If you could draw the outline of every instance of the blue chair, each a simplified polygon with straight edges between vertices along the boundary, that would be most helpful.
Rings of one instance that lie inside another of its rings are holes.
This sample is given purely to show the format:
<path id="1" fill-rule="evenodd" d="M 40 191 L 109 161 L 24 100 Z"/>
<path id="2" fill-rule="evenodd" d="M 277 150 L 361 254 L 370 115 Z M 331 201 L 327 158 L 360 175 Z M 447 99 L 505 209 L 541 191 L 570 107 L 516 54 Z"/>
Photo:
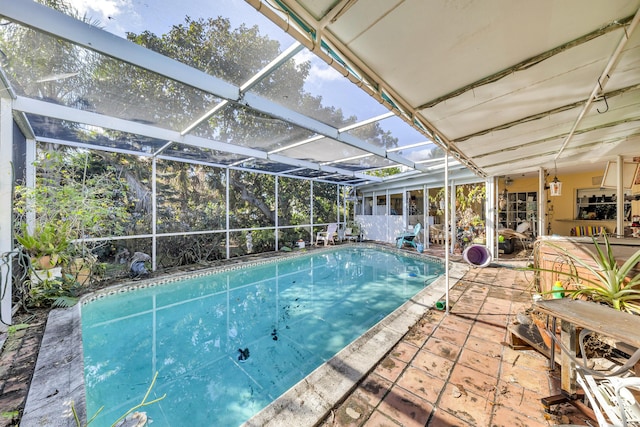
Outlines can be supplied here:
<path id="1" fill-rule="evenodd" d="M 421 230 L 421 225 L 419 222 L 414 228 L 413 232 L 406 232 L 396 237 L 396 245 L 398 249 L 402 248 L 405 243 L 410 245 L 415 248 L 416 246 L 415 239 L 418 235 Z"/>

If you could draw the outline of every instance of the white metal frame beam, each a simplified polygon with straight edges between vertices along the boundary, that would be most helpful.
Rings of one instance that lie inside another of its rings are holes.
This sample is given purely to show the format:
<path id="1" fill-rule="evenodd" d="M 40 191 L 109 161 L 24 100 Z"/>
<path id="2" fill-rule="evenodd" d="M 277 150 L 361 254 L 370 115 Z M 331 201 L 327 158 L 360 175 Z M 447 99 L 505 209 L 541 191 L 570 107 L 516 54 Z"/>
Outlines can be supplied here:
<path id="1" fill-rule="evenodd" d="M 33 99 L 19 96 L 14 102 L 14 109 L 21 112 L 35 114 L 105 128 L 178 143 L 204 149 L 217 150 L 244 156 L 273 161 L 297 167 L 303 167 L 315 170 L 323 171 L 366 180 L 373 182 L 382 180 L 380 178 L 344 169 L 321 165 L 316 163 L 274 154 L 269 154 L 263 151 L 217 141 L 191 135 L 182 135 L 178 132 L 154 126 L 112 117 Z"/>
<path id="2" fill-rule="evenodd" d="M 12 270 L 11 266 L 13 246 L 12 225 L 12 209 L 8 208 L 12 206 L 12 190 L 14 181 L 12 160 L 13 156 L 13 120 L 11 112 L 12 100 L 4 95 L 0 97 L 0 207 L 0 262 L 0 331 L 6 331 L 8 326 L 12 324 Z"/>
<path id="3" fill-rule="evenodd" d="M 275 11 L 270 2 L 263 0 L 244 0 L 293 37 L 305 45 L 315 54 L 374 97 L 395 111 L 397 115 L 419 131 L 435 141 L 442 148 L 453 155 L 478 175 L 485 176 L 485 172 L 463 153 L 434 126 L 421 116 L 417 110 L 401 97 L 379 76 L 330 33 L 325 28 L 329 19 L 334 15 L 338 15 L 348 8 L 352 3 L 348 1 L 344 1 L 334 7 L 323 17 L 318 20 L 295 1 L 280 0 L 280 5 L 287 9 Z M 340 61 L 326 52 L 323 45 L 331 46 L 334 55 L 340 56 Z M 304 22 L 314 33 L 313 37 L 300 26 L 299 22 Z M 421 170 L 417 164 L 414 169 Z"/>
<path id="4" fill-rule="evenodd" d="M 35 2 L 25 0 L 18 2 L 4 2 L 0 4 L 0 13 L 10 19 L 43 32 L 147 70 L 230 101 L 250 108 L 308 130 L 331 138 L 343 143 L 375 154 L 414 169 L 421 170 L 421 166 L 401 156 L 388 152 L 382 148 L 369 144 L 350 135 L 341 133 L 336 128 L 277 104 L 264 98 L 251 93 L 242 93 L 241 88 L 175 60 L 169 58 L 83 22 Z M 297 46 L 288 50 L 286 56 L 297 50 Z M 265 152 L 261 152 L 259 158 L 263 158 Z M 73 120 L 83 122 L 78 119 Z"/>

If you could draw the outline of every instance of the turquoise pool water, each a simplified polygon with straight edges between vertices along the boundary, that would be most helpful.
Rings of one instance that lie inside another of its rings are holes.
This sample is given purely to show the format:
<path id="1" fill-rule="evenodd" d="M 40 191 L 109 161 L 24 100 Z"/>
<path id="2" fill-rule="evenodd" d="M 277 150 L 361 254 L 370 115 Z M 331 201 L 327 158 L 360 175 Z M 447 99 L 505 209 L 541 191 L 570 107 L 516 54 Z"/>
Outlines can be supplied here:
<path id="1" fill-rule="evenodd" d="M 82 306 L 82 325 L 87 413 L 89 417 L 105 406 L 91 426 L 109 426 L 121 415 L 141 401 L 157 371 L 159 376 L 148 400 L 166 394 L 166 399 L 142 409 L 153 419 L 153 426 L 239 426 L 442 274 L 445 268 L 442 264 L 375 249 L 351 247 L 319 252 L 269 263 L 111 295 Z"/>

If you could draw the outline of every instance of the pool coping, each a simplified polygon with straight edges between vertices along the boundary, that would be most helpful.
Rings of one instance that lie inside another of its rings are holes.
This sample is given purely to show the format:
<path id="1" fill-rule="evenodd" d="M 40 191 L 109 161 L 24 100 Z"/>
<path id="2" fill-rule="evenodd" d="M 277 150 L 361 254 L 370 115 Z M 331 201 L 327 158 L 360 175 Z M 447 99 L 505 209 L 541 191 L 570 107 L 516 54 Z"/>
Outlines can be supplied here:
<path id="1" fill-rule="evenodd" d="M 233 259 L 221 266 L 206 268 L 190 274 L 183 272 L 137 281 L 129 281 L 100 290 L 85 296 L 73 307 L 65 309 L 55 309 L 50 312 L 25 406 L 21 424 L 32 426 L 76 426 L 72 404 L 80 421 L 87 420 L 85 397 L 81 325 L 81 307 L 94 300 L 115 293 L 120 293 L 151 286 L 159 286 L 187 277 L 199 277 L 211 274 L 279 261 L 284 258 L 309 255 L 311 251 L 295 251 L 264 259 L 252 260 Z M 328 361 L 316 369 L 245 423 L 244 427 L 293 425 L 300 426 L 314 426 L 358 384 L 425 313 L 444 297 L 446 290 L 446 281 L 443 275 L 383 319 Z M 398 250 L 374 243 L 339 245 L 341 249 L 349 246 L 368 247 L 399 253 L 410 257 L 429 258 L 437 262 L 444 262 L 440 258 Z M 450 289 L 470 268 L 460 263 L 450 263 L 449 278 Z M 314 250 L 313 252 L 336 249 L 329 247 Z"/>

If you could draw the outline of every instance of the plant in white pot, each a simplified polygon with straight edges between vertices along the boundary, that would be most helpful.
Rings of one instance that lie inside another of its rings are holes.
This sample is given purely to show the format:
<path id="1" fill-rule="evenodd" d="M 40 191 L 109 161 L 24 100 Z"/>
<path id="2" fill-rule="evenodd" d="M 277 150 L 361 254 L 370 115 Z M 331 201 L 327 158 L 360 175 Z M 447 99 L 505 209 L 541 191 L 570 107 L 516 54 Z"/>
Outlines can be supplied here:
<path id="1" fill-rule="evenodd" d="M 61 277 L 61 265 L 65 262 L 69 245 L 69 241 L 67 237 L 65 227 L 57 227 L 52 224 L 45 224 L 41 226 L 36 226 L 31 233 L 26 226 L 23 226 L 20 234 L 15 237 L 18 242 L 29 256 L 32 268 L 41 279 L 55 277 Z"/>

